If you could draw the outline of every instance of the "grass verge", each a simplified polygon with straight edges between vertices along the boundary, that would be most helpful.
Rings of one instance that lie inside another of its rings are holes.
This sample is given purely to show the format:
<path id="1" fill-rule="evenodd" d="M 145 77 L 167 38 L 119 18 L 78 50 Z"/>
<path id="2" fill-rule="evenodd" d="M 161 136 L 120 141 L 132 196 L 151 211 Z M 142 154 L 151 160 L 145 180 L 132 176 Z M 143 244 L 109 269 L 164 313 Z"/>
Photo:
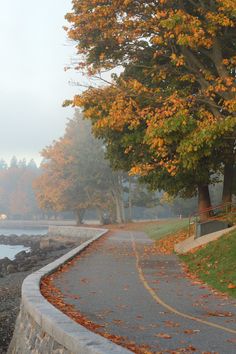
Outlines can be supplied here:
<path id="1" fill-rule="evenodd" d="M 188 219 L 167 219 L 169 220 L 162 221 L 158 223 L 154 224 L 145 225 L 142 230 L 147 233 L 149 237 L 153 239 L 154 240 L 159 240 L 169 235 L 172 235 L 182 230 L 187 228 L 188 224 Z"/>
<path id="2" fill-rule="evenodd" d="M 188 219 L 166 219 L 164 220 L 159 220 L 154 222 L 144 223 L 135 223 L 131 225 L 131 230 L 136 230 L 145 232 L 149 237 L 155 241 L 149 248 L 149 252 L 151 253 L 172 254 L 174 251 L 174 246 L 175 244 L 184 240 L 188 237 Z"/>
<path id="3" fill-rule="evenodd" d="M 236 299 L 236 231 L 234 231 L 224 236 L 223 236 L 217 240 L 210 243 L 205 247 L 200 249 L 193 253 L 189 253 L 185 255 L 180 255 L 180 257 L 187 265 L 190 272 L 196 274 L 196 276 L 214 288 L 222 292 L 227 293 Z"/>

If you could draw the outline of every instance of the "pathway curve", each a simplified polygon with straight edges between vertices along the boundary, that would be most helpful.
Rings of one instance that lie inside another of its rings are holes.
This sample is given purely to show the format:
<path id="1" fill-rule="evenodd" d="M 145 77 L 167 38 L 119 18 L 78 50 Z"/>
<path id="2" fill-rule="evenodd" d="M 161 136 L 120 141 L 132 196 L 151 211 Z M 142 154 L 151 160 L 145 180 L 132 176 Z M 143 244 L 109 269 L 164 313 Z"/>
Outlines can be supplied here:
<path id="1" fill-rule="evenodd" d="M 95 247 L 89 248 L 79 256 L 65 272 L 59 272 L 54 279 L 54 284 L 63 294 L 64 302 L 73 306 L 95 324 L 101 325 L 97 332 L 110 334 L 123 337 L 129 342 L 134 342 L 143 348 L 138 353 L 167 353 L 182 352 L 231 354 L 236 353 L 236 301 L 228 299 L 214 293 L 206 287 L 185 277 L 178 259 L 175 255 L 167 256 L 154 254 L 150 254 L 149 249 L 152 243 L 144 233 L 123 231 L 118 230 Z"/>

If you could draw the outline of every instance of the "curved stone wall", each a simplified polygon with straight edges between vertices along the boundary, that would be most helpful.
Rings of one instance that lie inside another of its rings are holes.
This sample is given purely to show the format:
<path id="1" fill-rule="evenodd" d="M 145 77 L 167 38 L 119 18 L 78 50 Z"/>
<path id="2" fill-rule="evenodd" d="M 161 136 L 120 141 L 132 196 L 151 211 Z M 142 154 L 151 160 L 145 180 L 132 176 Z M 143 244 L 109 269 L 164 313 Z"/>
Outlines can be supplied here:
<path id="1" fill-rule="evenodd" d="M 104 229 L 83 228 L 73 227 L 61 227 L 56 230 L 60 232 L 60 236 L 70 236 L 67 234 L 73 231 L 73 237 L 88 236 L 88 231 L 92 238 L 52 263 L 32 274 L 25 279 L 22 288 L 22 300 L 20 313 L 17 320 L 14 334 L 8 350 L 8 354 L 77 354 L 127 354 L 131 352 L 88 330 L 72 320 L 49 303 L 42 295 L 40 291 L 40 282 L 43 277 L 54 272 L 59 267 L 81 252 L 108 231 Z M 54 228 L 55 236 L 56 232 Z"/>

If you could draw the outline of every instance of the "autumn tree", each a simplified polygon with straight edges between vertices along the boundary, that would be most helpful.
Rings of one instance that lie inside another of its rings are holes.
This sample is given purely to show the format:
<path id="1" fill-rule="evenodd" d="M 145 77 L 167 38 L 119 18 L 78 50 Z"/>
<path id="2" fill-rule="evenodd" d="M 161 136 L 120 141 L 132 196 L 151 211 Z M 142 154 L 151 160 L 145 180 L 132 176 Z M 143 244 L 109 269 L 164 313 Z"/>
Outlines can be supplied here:
<path id="1" fill-rule="evenodd" d="M 235 109 L 235 60 L 236 56 L 235 19 L 235 4 L 234 0 L 190 1 L 179 0 L 121 1 L 81 1 L 73 0 L 73 11 L 66 16 L 71 25 L 67 30 L 69 38 L 76 41 L 78 53 L 81 60 L 75 68 L 79 70 L 86 69 L 90 75 L 99 76 L 102 71 L 122 66 L 124 69 L 122 74 L 114 78 L 109 87 L 90 89 L 82 95 L 75 97 L 73 104 L 84 107 L 85 115 L 93 121 L 98 135 L 105 137 L 110 151 L 116 152 L 116 164 L 121 156 L 122 166 L 126 165 L 131 172 L 141 175 L 151 184 L 163 188 L 171 193 L 193 194 L 198 189 L 200 210 L 210 205 L 208 186 L 220 171 L 224 174 L 223 202 L 232 201 L 233 169 L 235 162 L 235 132 L 236 128 Z"/>
<path id="2" fill-rule="evenodd" d="M 81 224 L 86 209 L 91 208 L 97 209 L 100 220 L 102 221 L 103 211 L 107 209 L 112 215 L 115 208 L 115 221 L 122 222 L 124 219 L 121 176 L 119 172 L 113 173 L 104 157 L 104 146 L 102 142 L 94 138 L 91 132 L 91 125 L 88 121 L 84 121 L 78 111 L 76 112 L 75 118 L 68 122 L 64 136 L 43 150 L 42 154 L 44 161 L 42 164 L 43 173 L 35 183 L 35 188 L 37 192 L 37 198 L 41 208 L 59 211 L 74 211 L 77 216 L 77 224 Z"/>

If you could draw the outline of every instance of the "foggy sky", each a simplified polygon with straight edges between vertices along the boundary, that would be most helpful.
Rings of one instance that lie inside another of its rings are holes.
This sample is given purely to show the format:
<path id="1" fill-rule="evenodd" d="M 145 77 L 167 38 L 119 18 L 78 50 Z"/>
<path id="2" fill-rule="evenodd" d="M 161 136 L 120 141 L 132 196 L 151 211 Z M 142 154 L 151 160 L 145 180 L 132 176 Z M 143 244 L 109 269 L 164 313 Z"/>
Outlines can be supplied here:
<path id="1" fill-rule="evenodd" d="M 8 160 L 13 154 L 18 157 L 35 158 L 39 161 L 38 153 L 45 145 L 49 145 L 52 141 L 62 135 L 67 117 L 72 117 L 73 109 L 61 107 L 63 100 L 72 97 L 76 91 L 76 87 L 72 87 L 67 83 L 71 79 L 79 79 L 78 74 L 71 72 L 64 72 L 64 68 L 69 62 L 75 51 L 72 45 L 68 43 L 65 32 L 61 27 L 66 24 L 64 16 L 71 8 L 71 0 L 0 0 L 0 40 L 1 46 L 0 67 L 0 157 Z"/>

